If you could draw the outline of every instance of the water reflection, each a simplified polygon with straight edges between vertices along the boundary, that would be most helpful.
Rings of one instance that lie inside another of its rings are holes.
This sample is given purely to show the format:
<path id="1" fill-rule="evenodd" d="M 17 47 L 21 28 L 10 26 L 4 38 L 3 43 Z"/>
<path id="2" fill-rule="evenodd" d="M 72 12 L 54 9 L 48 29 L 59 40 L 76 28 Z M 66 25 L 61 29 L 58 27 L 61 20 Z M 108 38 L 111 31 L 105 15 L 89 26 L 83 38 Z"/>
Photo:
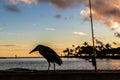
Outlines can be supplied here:
<path id="1" fill-rule="evenodd" d="M 0 59 L 0 70 L 3 70 L 11 68 L 25 68 L 39 70 L 46 70 L 48 65 L 45 59 L 43 58 L 25 58 L 23 59 Z M 67 69 L 74 70 L 72 69 L 77 70 L 94 70 L 94 68 L 90 62 L 85 60 L 86 59 L 72 58 L 62 58 L 63 62 L 63 65 L 60 66 L 56 65 L 56 69 L 59 70 L 69 70 Z M 120 60 L 118 59 L 97 59 L 97 64 L 98 70 L 107 70 L 105 69 L 111 70 L 116 69 L 120 69 L 120 62 L 119 64 Z M 51 63 L 51 68 L 49 69 L 53 70 L 54 69 L 52 64 Z"/>

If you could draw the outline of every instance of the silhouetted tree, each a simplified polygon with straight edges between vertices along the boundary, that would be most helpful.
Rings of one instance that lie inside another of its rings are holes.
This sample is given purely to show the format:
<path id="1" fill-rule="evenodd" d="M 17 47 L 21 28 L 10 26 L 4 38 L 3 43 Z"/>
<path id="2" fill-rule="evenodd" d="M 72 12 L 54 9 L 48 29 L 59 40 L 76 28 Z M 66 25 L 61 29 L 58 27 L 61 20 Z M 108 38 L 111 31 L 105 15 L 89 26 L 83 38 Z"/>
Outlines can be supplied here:
<path id="1" fill-rule="evenodd" d="M 112 46 L 108 43 L 104 46 L 108 49 L 112 48 L 110 47 Z"/>
<path id="2" fill-rule="evenodd" d="M 77 53 L 81 55 L 82 54 L 88 54 L 86 55 L 91 56 L 93 52 L 93 47 L 91 46 L 85 46 L 87 47 L 82 46 L 80 51 Z"/>
<path id="3" fill-rule="evenodd" d="M 80 57 L 86 56 L 90 56 L 88 57 L 92 56 L 93 52 L 93 47 L 91 46 L 86 42 L 84 42 L 82 46 L 79 46 L 79 44 L 76 48 L 73 44 L 72 47 L 74 48 L 70 49 L 68 48 L 62 52 L 67 53 L 67 56 L 71 56 L 69 55 L 76 56 L 82 56 Z M 113 57 L 117 56 L 120 56 L 120 47 L 116 48 L 112 48 L 110 44 L 108 43 L 104 45 L 102 44 L 103 45 L 98 44 L 100 45 L 96 45 L 95 49 L 96 53 L 96 56 L 102 58 L 102 57 L 104 58 L 107 57 L 105 58 L 110 57 L 112 58 L 113 55 Z M 85 55 L 82 55 L 83 54 Z"/>
<path id="4" fill-rule="evenodd" d="M 65 54 L 67 56 L 73 55 L 73 49 L 66 48 L 66 49 L 62 51 L 65 53 L 67 53 L 67 55 Z"/>
<path id="5" fill-rule="evenodd" d="M 116 48 L 117 49 L 117 53 L 119 57 L 120 55 L 120 47 Z"/>
<path id="6" fill-rule="evenodd" d="M 80 46 L 78 45 L 75 49 L 75 53 L 79 52 L 80 50 Z"/>
<path id="7" fill-rule="evenodd" d="M 88 42 L 84 42 L 83 44 L 85 47 L 89 45 Z"/>

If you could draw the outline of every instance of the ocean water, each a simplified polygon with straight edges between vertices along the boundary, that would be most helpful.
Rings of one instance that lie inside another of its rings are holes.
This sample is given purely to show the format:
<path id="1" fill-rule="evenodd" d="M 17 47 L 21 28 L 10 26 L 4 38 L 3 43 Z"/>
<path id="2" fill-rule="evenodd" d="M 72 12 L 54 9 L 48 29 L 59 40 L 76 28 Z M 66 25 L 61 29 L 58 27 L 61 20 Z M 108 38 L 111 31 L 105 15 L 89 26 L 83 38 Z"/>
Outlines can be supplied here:
<path id="1" fill-rule="evenodd" d="M 48 65 L 47 61 L 43 58 L 18 58 L 14 59 L 0 59 L 0 70 L 4 70 L 12 68 L 25 68 L 35 70 L 46 70 L 48 69 Z M 93 67 L 91 62 L 84 60 L 86 59 L 72 58 L 62 58 L 63 62 L 64 63 L 60 66 L 56 64 L 56 69 L 59 70 L 92 70 L 95 68 Z M 110 70 L 119 70 L 120 68 L 120 59 L 97 59 L 97 68 L 100 70 L 107 70 L 105 69 Z M 53 65 L 51 62 L 51 65 L 50 70 L 53 70 Z"/>

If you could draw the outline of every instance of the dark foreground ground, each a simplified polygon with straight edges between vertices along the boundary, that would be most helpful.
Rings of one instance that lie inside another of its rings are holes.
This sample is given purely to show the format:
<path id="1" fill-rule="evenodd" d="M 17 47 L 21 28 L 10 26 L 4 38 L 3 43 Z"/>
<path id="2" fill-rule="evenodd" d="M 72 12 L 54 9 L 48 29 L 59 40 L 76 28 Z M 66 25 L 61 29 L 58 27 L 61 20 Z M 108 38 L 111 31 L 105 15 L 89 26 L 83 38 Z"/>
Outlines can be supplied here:
<path id="1" fill-rule="evenodd" d="M 100 70 L 96 71 L 92 70 L 58 70 L 54 71 L 50 70 L 51 71 L 42 70 L 36 71 L 38 70 L 30 70 L 26 69 L 14 68 L 15 69 L 10 69 L 2 71 L 0 71 L 0 80 L 120 80 L 120 70 Z"/>

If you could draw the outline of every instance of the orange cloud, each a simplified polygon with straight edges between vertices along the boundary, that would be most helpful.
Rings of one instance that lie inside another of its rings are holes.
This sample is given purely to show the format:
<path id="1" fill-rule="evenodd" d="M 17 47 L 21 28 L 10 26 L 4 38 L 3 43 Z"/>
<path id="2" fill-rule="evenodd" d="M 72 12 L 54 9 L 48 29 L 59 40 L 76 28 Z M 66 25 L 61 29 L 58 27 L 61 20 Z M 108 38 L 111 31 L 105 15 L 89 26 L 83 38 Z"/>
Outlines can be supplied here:
<path id="1" fill-rule="evenodd" d="M 92 8 L 93 20 L 95 20 L 106 25 L 112 30 L 117 30 L 117 35 L 116 33 L 117 38 L 119 35 L 118 33 L 120 33 L 120 28 L 119 30 L 120 26 L 120 17 L 119 19 L 120 15 L 119 16 L 120 12 L 120 4 L 119 6 L 120 2 L 119 0 L 91 0 L 92 2 Z M 89 18 L 89 9 L 87 8 L 84 10 L 80 11 L 80 14 L 83 16 L 84 20 L 89 20 L 90 16 Z M 90 4 L 86 3 L 86 7 L 89 7 L 89 5 Z"/>
<path id="2" fill-rule="evenodd" d="M 7 44 L 5 45 L 1 44 L 0 47 L 13 47 L 18 45 L 9 44 Z"/>

